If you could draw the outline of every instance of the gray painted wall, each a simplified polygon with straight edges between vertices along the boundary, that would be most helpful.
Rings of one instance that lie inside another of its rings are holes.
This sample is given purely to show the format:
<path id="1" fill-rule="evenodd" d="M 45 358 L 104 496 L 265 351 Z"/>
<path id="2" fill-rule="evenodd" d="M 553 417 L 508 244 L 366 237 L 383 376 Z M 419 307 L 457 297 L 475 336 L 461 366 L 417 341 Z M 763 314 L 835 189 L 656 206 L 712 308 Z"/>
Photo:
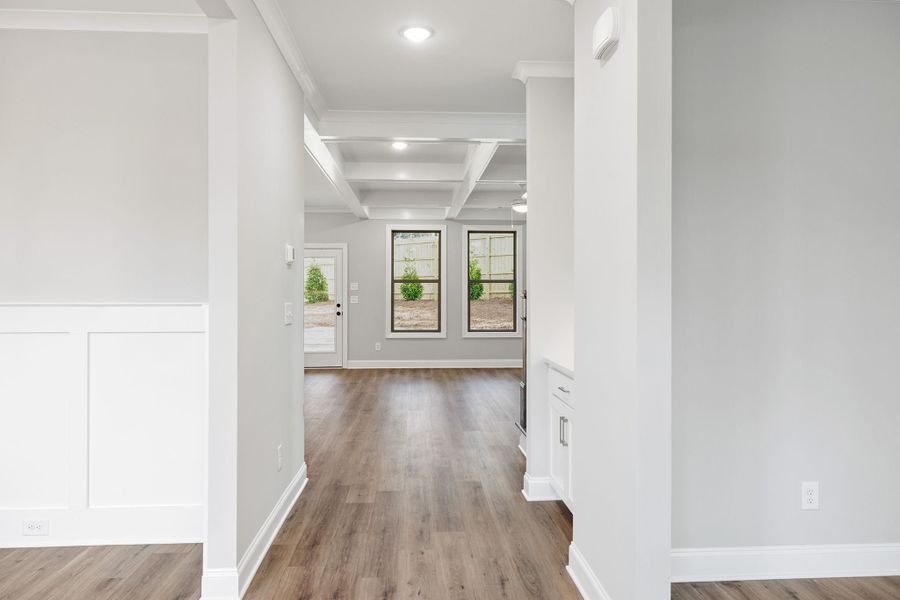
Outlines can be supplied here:
<path id="1" fill-rule="evenodd" d="M 674 123 L 674 433 L 673 546 L 687 547 L 900 542 L 900 435 L 900 195 L 900 4 L 811 0 L 679 0 L 675 2 Z M 807 479 L 821 482 L 821 511 L 800 512 L 800 483 Z"/>
<path id="2" fill-rule="evenodd" d="M 359 282 L 359 292 L 346 291 L 344 295 L 359 295 L 360 303 L 353 305 L 347 304 L 349 320 L 348 327 L 348 360 L 449 360 L 472 359 L 521 359 L 521 338 L 463 339 L 462 334 L 463 321 L 460 288 L 464 285 L 461 262 L 462 244 L 462 223 L 447 221 L 438 222 L 447 225 L 447 339 L 385 339 L 386 289 L 386 227 L 394 221 L 372 220 L 359 220 L 351 214 L 327 213 L 307 213 L 305 227 L 305 243 L 347 243 L 349 256 L 349 281 Z M 375 352 L 375 342 L 382 343 L 382 351 Z M 501 228 L 509 223 L 497 223 Z M 483 221 L 471 224 L 490 224 Z"/>
<path id="3" fill-rule="evenodd" d="M 9 30 L 0 32 L 0 296 L 0 302 L 39 303 L 94 302 L 200 302 L 207 300 L 207 77 L 205 36 L 177 34 L 139 34 Z"/>
<path id="4" fill-rule="evenodd" d="M 284 261 L 284 244 L 303 246 L 304 158 L 304 96 L 252 0 L 228 0 L 237 20 L 238 130 L 238 225 L 237 230 L 238 302 L 237 527 L 237 557 L 243 556 L 304 462 L 302 328 L 283 324 L 284 303 L 302 304 L 302 269 L 288 268 Z M 283 446 L 285 467 L 277 469 L 277 446 Z"/>

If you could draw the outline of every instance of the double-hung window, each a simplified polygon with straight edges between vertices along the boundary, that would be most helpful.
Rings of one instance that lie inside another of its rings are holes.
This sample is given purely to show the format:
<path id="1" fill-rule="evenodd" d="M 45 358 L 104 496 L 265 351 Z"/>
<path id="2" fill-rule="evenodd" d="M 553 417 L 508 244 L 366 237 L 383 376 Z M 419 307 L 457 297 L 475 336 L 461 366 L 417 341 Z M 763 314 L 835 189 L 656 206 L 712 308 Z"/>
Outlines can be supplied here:
<path id="1" fill-rule="evenodd" d="M 464 295 L 464 337 L 512 337 L 520 335 L 519 300 L 522 291 L 520 283 L 521 245 L 521 227 L 509 229 L 474 226 L 464 226 L 463 231 L 464 253 L 463 272 L 466 276 Z"/>
<path id="2" fill-rule="evenodd" d="M 446 312 L 445 307 L 445 273 L 446 225 L 393 225 L 388 227 L 388 258 L 387 337 L 445 337 Z"/>

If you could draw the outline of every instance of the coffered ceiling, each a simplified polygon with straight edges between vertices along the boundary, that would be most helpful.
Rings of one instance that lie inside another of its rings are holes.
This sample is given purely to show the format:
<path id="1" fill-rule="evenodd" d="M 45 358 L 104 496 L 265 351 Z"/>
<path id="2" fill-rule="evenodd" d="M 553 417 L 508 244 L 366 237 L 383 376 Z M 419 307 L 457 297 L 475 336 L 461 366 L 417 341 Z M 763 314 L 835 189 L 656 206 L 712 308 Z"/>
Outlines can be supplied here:
<path id="1" fill-rule="evenodd" d="M 346 211 L 363 218 L 510 219 L 510 204 L 525 193 L 525 155 L 524 86 L 511 76 L 518 61 L 570 62 L 572 58 L 572 6 L 564 0 L 334 0 L 255 0 L 281 48 L 294 58 L 289 61 L 305 90 L 309 107 L 306 205 L 308 211 Z M 403 38 L 402 28 L 418 24 L 433 30 L 433 37 L 417 45 Z M 405 149 L 392 147 L 395 141 L 406 141 Z"/>

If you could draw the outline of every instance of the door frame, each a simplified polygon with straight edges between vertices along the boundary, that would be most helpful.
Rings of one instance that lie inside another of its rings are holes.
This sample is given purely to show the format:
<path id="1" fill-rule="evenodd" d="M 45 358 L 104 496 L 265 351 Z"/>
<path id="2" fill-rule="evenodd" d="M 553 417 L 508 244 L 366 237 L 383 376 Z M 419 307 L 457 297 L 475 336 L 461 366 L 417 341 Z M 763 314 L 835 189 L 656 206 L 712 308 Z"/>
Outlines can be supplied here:
<path id="1" fill-rule="evenodd" d="M 346 369 L 348 362 L 348 338 L 350 305 L 349 296 L 348 247 L 348 243 L 304 243 L 304 259 L 307 250 L 342 250 L 342 280 L 343 300 L 341 309 L 343 321 L 342 332 L 341 367 L 327 367 Z M 304 269 L 303 279 L 305 282 L 305 271 Z"/>

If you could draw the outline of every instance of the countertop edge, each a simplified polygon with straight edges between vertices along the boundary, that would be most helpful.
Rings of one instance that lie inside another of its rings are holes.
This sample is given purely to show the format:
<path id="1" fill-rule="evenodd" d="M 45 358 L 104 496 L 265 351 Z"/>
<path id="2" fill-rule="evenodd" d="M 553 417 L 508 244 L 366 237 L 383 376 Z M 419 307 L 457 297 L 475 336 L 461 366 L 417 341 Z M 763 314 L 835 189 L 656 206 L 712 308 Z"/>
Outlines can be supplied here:
<path id="1" fill-rule="evenodd" d="M 544 358 L 543 361 L 547 366 L 561 373 L 574 380 L 575 380 L 575 374 L 574 370 L 561 364 L 558 362 L 548 358 Z"/>

